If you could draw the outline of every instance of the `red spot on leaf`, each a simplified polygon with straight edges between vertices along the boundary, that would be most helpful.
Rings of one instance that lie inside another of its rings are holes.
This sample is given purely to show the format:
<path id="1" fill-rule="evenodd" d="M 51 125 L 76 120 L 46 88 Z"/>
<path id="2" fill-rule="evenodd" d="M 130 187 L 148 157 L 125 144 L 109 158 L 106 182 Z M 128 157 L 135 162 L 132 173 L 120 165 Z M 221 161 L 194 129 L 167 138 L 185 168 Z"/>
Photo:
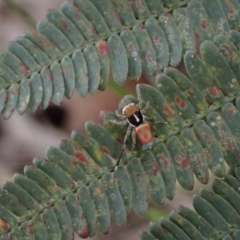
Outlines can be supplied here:
<path id="1" fill-rule="evenodd" d="M 233 53 L 228 45 L 224 44 L 223 47 L 227 53 L 229 55 L 227 56 L 233 57 Z"/>
<path id="2" fill-rule="evenodd" d="M 139 10 L 144 9 L 144 7 L 141 1 L 137 0 L 132 0 L 133 3 L 137 5 L 136 6 Z"/>
<path id="3" fill-rule="evenodd" d="M 236 112 L 236 108 L 230 108 L 228 111 L 230 115 L 234 115 Z"/>
<path id="4" fill-rule="evenodd" d="M 230 139 L 226 139 L 225 142 L 226 147 L 229 149 L 233 149 L 233 145 Z"/>
<path id="5" fill-rule="evenodd" d="M 121 137 L 117 137 L 116 139 L 121 145 L 123 142 Z"/>
<path id="6" fill-rule="evenodd" d="M 234 20 L 235 18 L 235 13 L 234 9 L 230 9 L 229 14 L 228 15 L 229 19 Z"/>
<path id="7" fill-rule="evenodd" d="M 102 42 L 98 48 L 100 53 L 101 54 L 105 54 L 109 51 L 108 46 L 106 42 Z"/>
<path id="8" fill-rule="evenodd" d="M 162 228 L 164 233 L 168 233 L 169 232 L 166 228 Z"/>
<path id="9" fill-rule="evenodd" d="M 146 28 L 144 24 L 141 24 L 140 27 L 141 32 L 142 31 L 146 30 Z"/>
<path id="10" fill-rule="evenodd" d="M 202 163 L 200 155 L 198 154 L 195 155 L 195 160 L 198 165 L 201 165 L 201 161 Z"/>
<path id="11" fill-rule="evenodd" d="M 189 159 L 185 158 L 187 159 L 183 159 L 179 156 L 177 156 L 176 159 L 177 162 L 181 163 L 181 165 L 182 169 L 187 168 L 190 166 L 189 161 Z"/>
<path id="12" fill-rule="evenodd" d="M 181 109 L 185 109 L 186 107 L 186 102 L 181 99 L 180 97 L 176 97 L 176 99 L 175 99 L 177 104 Z"/>
<path id="13" fill-rule="evenodd" d="M 102 152 L 106 154 L 109 154 L 110 152 L 108 148 L 106 147 L 100 147 L 101 151 Z"/>
<path id="14" fill-rule="evenodd" d="M 158 49 L 161 49 L 163 45 L 162 44 L 160 40 L 160 37 L 158 36 L 154 36 L 153 39 L 153 41 Z"/>
<path id="15" fill-rule="evenodd" d="M 9 226 L 4 220 L 0 219 L 0 229 L 4 230 L 4 231 L 8 229 L 9 227 Z"/>
<path id="16" fill-rule="evenodd" d="M 88 238 L 89 236 L 89 230 L 87 227 L 86 230 L 85 228 L 81 234 L 79 234 L 79 237 L 84 238 Z"/>
<path id="17" fill-rule="evenodd" d="M 68 30 L 68 26 L 66 21 L 65 20 L 61 20 L 61 23 L 64 29 Z"/>
<path id="18" fill-rule="evenodd" d="M 33 226 L 34 225 L 30 224 L 28 226 L 28 232 L 31 234 L 29 235 L 34 235 L 34 231 Z"/>
<path id="19" fill-rule="evenodd" d="M 140 174 L 136 174 L 136 180 L 138 183 L 141 177 Z"/>
<path id="20" fill-rule="evenodd" d="M 130 43 L 129 45 L 129 49 L 133 52 L 137 51 L 136 50 L 135 46 L 133 45 L 135 44 Z"/>
<path id="21" fill-rule="evenodd" d="M 208 29 L 207 28 L 207 19 L 202 19 L 201 21 L 201 25 L 204 30 Z"/>
<path id="22" fill-rule="evenodd" d="M 164 109 L 165 114 L 167 114 L 169 120 L 170 119 L 173 117 L 173 111 L 171 107 L 169 106 L 165 106 Z"/>
<path id="23" fill-rule="evenodd" d="M 207 141 L 207 145 L 211 145 L 212 143 L 212 139 L 211 135 L 205 135 L 205 140 Z"/>
<path id="24" fill-rule="evenodd" d="M 151 54 L 149 51 L 146 55 L 146 59 L 149 64 L 153 63 L 153 59 Z"/>
<path id="25" fill-rule="evenodd" d="M 211 88 L 209 88 L 209 92 L 215 97 L 217 97 L 219 94 L 219 92 L 217 88 L 213 87 Z"/>
<path id="26" fill-rule="evenodd" d="M 190 96 L 195 96 L 195 95 L 192 89 L 188 89 L 190 90 L 187 90 L 187 92 L 189 95 Z"/>
<path id="27" fill-rule="evenodd" d="M 169 163 L 165 157 L 165 156 L 161 154 L 159 157 L 159 158 L 162 163 L 165 170 L 169 167 Z"/>
<path id="28" fill-rule="evenodd" d="M 29 72 L 29 70 L 26 65 L 22 62 L 21 61 L 20 66 L 23 70 L 25 75 L 27 75 Z"/>
<path id="29" fill-rule="evenodd" d="M 153 171 L 152 171 L 154 176 L 157 176 L 159 172 L 159 168 L 157 164 L 154 164 L 153 167 Z"/>
<path id="30" fill-rule="evenodd" d="M 81 162 L 87 165 L 89 165 L 89 161 L 88 160 L 84 155 L 85 154 L 79 153 L 75 156 L 81 161 L 79 162 Z"/>

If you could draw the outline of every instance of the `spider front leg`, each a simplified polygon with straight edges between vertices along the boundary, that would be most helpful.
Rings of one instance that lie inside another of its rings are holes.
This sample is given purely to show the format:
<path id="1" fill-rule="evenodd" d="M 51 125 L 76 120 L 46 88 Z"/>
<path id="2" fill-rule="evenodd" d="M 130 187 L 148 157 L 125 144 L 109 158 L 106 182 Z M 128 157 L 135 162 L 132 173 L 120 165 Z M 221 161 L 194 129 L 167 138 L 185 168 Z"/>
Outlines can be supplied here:
<path id="1" fill-rule="evenodd" d="M 125 119 L 121 121 L 113 119 L 109 120 L 109 122 L 110 122 L 117 125 L 126 125 L 128 123 L 127 120 L 128 119 Z"/>
<path id="2" fill-rule="evenodd" d="M 146 116 L 144 116 L 144 120 L 149 123 L 152 124 L 167 124 L 167 122 L 163 121 L 165 122 L 161 121 L 157 121 L 150 117 Z"/>
<path id="3" fill-rule="evenodd" d="M 116 166 L 118 166 L 124 151 L 125 151 L 126 147 L 126 143 L 132 131 L 132 126 L 129 125 L 127 129 L 127 131 L 125 135 L 122 147 L 122 150 L 118 160 L 116 164 Z"/>

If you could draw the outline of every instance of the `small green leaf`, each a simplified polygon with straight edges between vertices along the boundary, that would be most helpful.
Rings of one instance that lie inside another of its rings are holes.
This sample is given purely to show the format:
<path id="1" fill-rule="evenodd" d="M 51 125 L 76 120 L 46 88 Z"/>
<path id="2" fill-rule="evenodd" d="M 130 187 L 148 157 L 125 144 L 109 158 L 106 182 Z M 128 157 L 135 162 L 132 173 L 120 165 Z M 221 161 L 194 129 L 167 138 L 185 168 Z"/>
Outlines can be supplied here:
<path id="1" fill-rule="evenodd" d="M 38 215 L 37 215 L 32 218 L 32 222 L 35 239 L 47 239 L 48 237 L 47 229 L 42 220 L 40 216 Z"/>
<path id="2" fill-rule="evenodd" d="M 145 26 L 150 37 L 152 41 L 153 46 L 156 53 L 157 61 L 158 65 L 161 70 L 168 65 L 169 59 L 169 53 L 168 44 L 163 31 L 160 26 L 158 21 L 154 18 L 150 18 L 145 22 Z"/>
<path id="3" fill-rule="evenodd" d="M 37 30 L 43 35 L 51 41 L 58 49 L 64 53 L 68 53 L 69 51 L 73 50 L 73 46 L 66 36 L 57 28 L 55 26 L 48 22 L 38 22 L 37 26 Z"/>
<path id="4" fill-rule="evenodd" d="M 127 166 L 127 167 L 131 181 L 133 195 L 132 196 L 132 206 L 137 215 L 143 216 L 145 213 L 148 207 L 147 194 L 147 183 L 144 177 L 144 173 L 142 168 L 137 158 L 132 158 Z"/>
<path id="5" fill-rule="evenodd" d="M 98 37 L 94 28 L 93 27 L 92 23 L 88 21 L 88 20 L 76 5 L 75 6 L 72 4 L 68 2 L 64 2 L 61 8 L 63 13 L 68 19 L 74 23 L 76 27 L 86 40 L 90 42 L 96 40 Z"/>
<path id="6" fill-rule="evenodd" d="M 5 105 L 5 107 L 2 112 L 4 119 L 7 119 L 11 117 L 13 113 L 17 104 L 17 103 L 19 96 L 19 85 L 17 84 L 13 84 L 8 90 L 7 97 L 7 101 Z"/>
<path id="7" fill-rule="evenodd" d="M 120 85 L 122 85 L 125 81 L 127 77 L 128 64 L 127 55 L 125 48 L 121 39 L 118 35 L 114 34 L 108 40 L 109 53 L 111 64 L 113 79 Z"/>
<path id="8" fill-rule="evenodd" d="M 218 234 L 217 230 L 213 228 L 214 227 L 210 225 L 208 221 L 207 221 L 200 215 L 199 215 L 194 211 L 186 207 L 182 206 L 179 209 L 179 214 L 194 225 L 198 230 L 206 239 L 210 239 L 213 240 L 218 238 Z"/>
<path id="9" fill-rule="evenodd" d="M 225 34 L 229 32 L 230 28 L 226 17 L 223 10 L 219 4 L 219 2 L 217 1 L 213 1 L 203 0 L 202 3 L 208 16 L 208 20 L 209 18 L 214 28 L 214 30 L 215 32 Z"/>
<path id="10" fill-rule="evenodd" d="M 100 64 L 100 74 L 101 76 L 99 84 L 99 90 L 104 90 L 106 87 L 109 79 L 110 71 L 110 62 L 108 45 L 106 41 L 98 41 L 96 44 L 96 49 L 98 53 Z"/>
<path id="11" fill-rule="evenodd" d="M 143 153 L 140 159 L 142 167 L 143 167 L 145 173 L 145 177 L 148 184 L 148 186 L 149 196 L 153 203 L 157 205 L 162 205 L 165 201 L 166 197 L 166 193 L 165 187 L 158 164 L 153 154 L 150 151 L 146 151 L 148 152 Z"/>
<path id="12" fill-rule="evenodd" d="M 204 199 L 202 197 L 198 196 L 195 195 L 193 198 L 193 204 L 194 208 L 198 214 L 207 220 L 216 230 L 220 232 L 227 233 L 230 231 L 230 227 L 224 219 L 213 207 L 213 206 Z"/>
<path id="13" fill-rule="evenodd" d="M 148 17 L 149 17 L 150 13 L 148 9 L 144 0 L 136 0 L 131 3 L 132 5 L 132 9 L 134 13 L 136 18 L 139 19 L 144 19 Z"/>
<path id="14" fill-rule="evenodd" d="M 88 21 L 92 23 L 94 28 L 96 32 L 100 37 L 104 37 L 108 35 L 109 35 L 110 32 L 108 27 L 102 16 L 98 11 L 96 7 L 90 2 L 85 0 L 75 0 L 75 6 L 79 7 L 82 12 L 88 20 Z"/>
<path id="15" fill-rule="evenodd" d="M 75 86 L 75 77 L 74 66 L 72 60 L 68 55 L 61 60 L 61 67 L 62 73 L 64 80 L 64 82 L 65 96 L 70 99 L 72 96 Z"/>
<path id="16" fill-rule="evenodd" d="M 8 50 L 22 61 L 22 65 L 23 63 L 29 71 L 33 71 L 37 69 L 38 67 L 38 65 L 35 60 L 30 53 L 17 42 L 13 42 L 9 44 L 8 49 Z"/>
<path id="17" fill-rule="evenodd" d="M 61 57 L 62 53 L 61 52 L 53 42 L 52 42 L 46 37 L 40 33 L 36 32 L 35 33 L 27 32 L 26 32 L 24 36 L 26 38 L 32 42 L 36 47 L 37 49 L 40 48 L 43 52 L 47 54 L 47 56 L 51 59 L 56 59 L 60 57 Z M 57 39 L 56 40 L 57 42 Z"/>
<path id="18" fill-rule="evenodd" d="M 168 138 L 166 145 L 170 154 L 175 167 L 176 176 L 179 183 L 184 189 L 188 190 L 192 190 L 194 186 L 194 179 L 190 164 L 190 160 L 187 152 L 186 149 L 178 139 L 176 136 L 175 136 Z"/>
<path id="19" fill-rule="evenodd" d="M 65 16 L 61 13 L 60 13 L 55 10 L 52 10 L 48 12 L 46 16 L 48 21 L 52 24 L 64 34 L 64 36 L 68 38 L 68 39 L 75 48 L 79 47 L 83 44 L 84 40 L 82 35 L 78 30 L 74 24 Z"/>
<path id="20" fill-rule="evenodd" d="M 206 123 L 202 120 L 201 120 L 194 123 L 193 128 L 194 132 L 200 143 L 203 149 L 206 159 L 208 163 L 208 166 L 214 175 L 218 177 L 223 177 L 225 174 L 225 167 L 223 154 L 220 147 L 220 144 L 215 137 L 212 131 Z"/>
<path id="21" fill-rule="evenodd" d="M 131 4 L 128 4 L 128 0 L 111 0 L 112 3 L 116 10 L 123 25 L 127 26 L 132 25 L 136 22 L 136 20 L 134 14 L 132 10 Z"/>
<path id="22" fill-rule="evenodd" d="M 83 97 L 87 94 L 88 90 L 88 86 L 89 82 L 87 65 L 83 54 L 80 50 L 75 50 L 72 56 L 73 66 L 74 64 L 75 78 L 75 88 L 78 94 Z"/>
<path id="23" fill-rule="evenodd" d="M 205 41 L 200 45 L 200 50 L 202 57 L 209 68 L 210 71 L 213 77 L 216 79 L 217 83 L 224 93 L 229 96 L 233 96 L 237 94 L 238 93 L 240 88 L 236 78 L 233 73 L 226 61 L 223 57 L 218 51 L 218 50 L 211 41 Z"/>
<path id="24" fill-rule="evenodd" d="M 95 210 L 97 217 L 97 221 L 98 229 L 101 233 L 105 233 L 105 234 L 109 231 L 110 225 L 110 214 L 108 204 L 105 193 L 104 192 L 102 184 L 96 179 L 89 184 L 89 190 L 95 206 Z"/>
<path id="25" fill-rule="evenodd" d="M 162 176 L 164 182 L 166 194 L 166 197 L 170 200 L 172 200 L 174 198 L 176 191 L 176 176 L 174 166 L 169 153 L 165 145 L 166 144 L 157 144 L 153 149 L 153 153 L 158 163 L 159 169 L 160 167 L 160 172 Z"/>
<path id="26" fill-rule="evenodd" d="M 52 76 L 52 102 L 59 106 L 63 99 L 65 94 L 64 81 L 62 73 L 62 70 L 60 65 L 58 62 L 55 62 L 51 65 L 50 69 Z"/>
<path id="27" fill-rule="evenodd" d="M 182 54 L 182 46 L 179 34 L 177 30 L 177 27 L 171 15 L 170 14 L 166 14 L 164 15 L 160 15 L 159 20 L 158 18 L 161 27 L 163 30 L 165 34 L 165 36 L 168 42 L 169 47 L 170 65 L 176 67 L 180 62 Z"/>
<path id="28" fill-rule="evenodd" d="M 99 86 L 100 80 L 100 64 L 98 54 L 95 47 L 91 45 L 90 45 L 85 48 L 84 48 L 83 52 L 87 66 L 88 70 L 88 79 L 89 77 L 88 92 L 90 92 L 92 94 L 94 94 L 97 90 Z"/>
<path id="29" fill-rule="evenodd" d="M 161 225 L 164 229 L 165 227 L 165 230 L 170 232 L 173 236 L 179 239 L 190 240 L 191 240 L 186 233 L 177 226 L 171 222 L 166 220 L 162 218 L 161 217 L 160 222 Z"/>
<path id="30" fill-rule="evenodd" d="M 43 89 L 43 93 L 41 105 L 42 108 L 45 109 L 48 107 L 50 99 L 51 99 L 53 86 L 52 87 L 52 83 L 53 79 L 52 74 L 49 68 L 48 67 L 44 67 L 46 68 L 43 68 L 40 74 L 41 74 L 42 84 Z"/>
<path id="31" fill-rule="evenodd" d="M 128 30 L 123 30 L 125 31 L 122 31 L 120 36 L 123 42 L 127 52 L 128 62 L 128 77 L 129 79 L 138 81 L 141 76 L 142 72 L 142 64 L 140 55 L 139 48 L 137 41 L 132 31 Z"/>
<path id="32" fill-rule="evenodd" d="M 108 202 L 109 212 L 110 210 L 111 217 L 116 224 L 119 225 L 123 225 L 127 220 L 127 215 L 123 199 L 121 195 L 120 191 L 118 187 L 118 181 L 114 178 L 113 177 L 111 173 L 107 173 L 103 175 L 102 180 L 103 187 L 105 192 L 106 198 Z"/>
<path id="33" fill-rule="evenodd" d="M 54 210 L 58 223 L 61 233 L 61 235 L 62 239 L 67 240 L 72 240 L 74 235 L 73 228 L 70 216 L 65 204 L 63 201 L 58 201 L 54 206 Z"/>
<path id="34" fill-rule="evenodd" d="M 91 2 L 97 9 L 98 10 L 111 31 L 113 32 L 118 31 L 122 29 L 122 26 L 120 20 L 119 20 L 117 15 L 115 12 L 115 10 L 112 5 L 110 1 L 106 0 L 100 0 L 102 1 L 96 0 L 90 0 Z"/>
<path id="35" fill-rule="evenodd" d="M 38 109 L 42 101 L 43 95 L 43 88 L 41 79 L 39 74 L 35 73 L 31 76 L 29 83 L 30 85 L 30 97 L 28 105 L 28 109 L 32 112 L 36 112 Z"/>
<path id="36" fill-rule="evenodd" d="M 193 27 L 195 35 L 198 36 L 200 43 L 201 43 L 205 40 L 213 40 L 214 36 L 214 32 L 211 24 L 209 20 L 205 10 L 202 5 L 200 1 L 196 0 L 192 0 L 188 3 L 187 10 L 187 11 L 191 24 Z"/>
<path id="37" fill-rule="evenodd" d="M 48 232 L 48 237 L 51 239 L 61 239 L 61 232 L 60 227 L 58 223 L 56 215 L 55 215 L 53 207 L 49 207 L 44 210 L 43 213 L 42 219 Z"/>
<path id="38" fill-rule="evenodd" d="M 88 232 L 85 233 L 87 234 L 83 236 L 88 237 L 93 237 L 96 233 L 96 229 L 97 221 L 96 210 L 93 201 L 92 197 L 90 195 L 88 188 L 84 185 L 80 187 L 81 188 L 77 191 L 77 195 L 80 200 L 80 203 L 82 208 L 84 212 L 84 215 L 86 219 L 88 228 Z"/>
<path id="39" fill-rule="evenodd" d="M 132 206 L 132 187 L 130 177 L 128 173 L 125 169 L 123 165 L 120 164 L 116 169 L 114 172 L 114 179 L 118 180 L 117 181 L 118 187 L 122 198 L 125 206 L 126 212 L 128 214 Z"/>
<path id="40" fill-rule="evenodd" d="M 157 68 L 157 62 L 156 55 L 152 42 L 148 33 L 145 26 L 146 25 L 140 24 L 133 26 L 133 32 L 135 36 L 139 46 L 140 54 L 142 62 L 142 67 L 144 72 L 149 75 L 153 75 L 156 74 Z"/>
<path id="41" fill-rule="evenodd" d="M 19 85 L 19 92 L 20 90 L 18 101 L 16 108 L 19 114 L 23 114 L 27 107 L 29 103 L 30 99 L 30 80 L 28 79 L 23 79 Z M 1 93 L 0 95 L 1 97 Z"/>
<path id="42" fill-rule="evenodd" d="M 84 238 L 88 237 L 88 225 L 82 208 L 80 204 L 79 198 L 74 194 L 70 194 L 66 197 L 65 202 L 66 200 L 66 206 L 71 218 L 72 223 L 74 231 L 78 236 Z"/>

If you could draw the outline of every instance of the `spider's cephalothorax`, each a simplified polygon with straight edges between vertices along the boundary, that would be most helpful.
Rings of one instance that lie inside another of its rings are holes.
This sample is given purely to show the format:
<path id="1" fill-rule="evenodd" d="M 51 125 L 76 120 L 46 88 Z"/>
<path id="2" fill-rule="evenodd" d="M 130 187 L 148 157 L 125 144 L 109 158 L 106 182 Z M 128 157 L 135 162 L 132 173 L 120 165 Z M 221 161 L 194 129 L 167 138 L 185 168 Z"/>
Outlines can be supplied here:
<path id="1" fill-rule="evenodd" d="M 123 108 L 122 113 L 124 115 L 127 117 L 127 120 L 130 125 L 134 127 L 137 127 L 144 123 L 144 117 L 139 108 L 136 104 L 132 103 L 130 104 L 129 104 Z"/>

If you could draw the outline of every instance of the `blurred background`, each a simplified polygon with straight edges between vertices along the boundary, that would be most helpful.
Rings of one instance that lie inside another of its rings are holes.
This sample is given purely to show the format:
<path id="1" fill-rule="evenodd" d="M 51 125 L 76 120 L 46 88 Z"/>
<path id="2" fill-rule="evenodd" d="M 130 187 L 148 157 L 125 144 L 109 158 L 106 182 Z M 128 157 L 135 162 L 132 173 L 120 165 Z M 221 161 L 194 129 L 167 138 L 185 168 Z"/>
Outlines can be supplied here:
<path id="1" fill-rule="evenodd" d="M 100 91 L 93 95 L 88 94 L 85 98 L 82 98 L 75 93 L 70 100 L 66 99 L 58 106 L 52 104 L 44 111 L 40 109 L 33 115 L 27 112 L 21 117 L 16 111 L 9 120 L 4 120 L 0 115 L 0 183 L 11 179 L 14 172 L 22 173 L 24 166 L 32 163 L 32 159 L 36 156 L 46 158 L 45 150 L 49 146 L 58 146 L 59 139 L 66 138 L 70 138 L 71 131 L 74 129 L 84 131 L 84 123 L 88 120 L 100 123 L 98 116 L 101 110 L 114 111 L 117 107 L 121 97 L 121 93 L 126 92 L 131 93 L 135 96 L 135 89 L 136 83 L 128 81 L 122 88 L 114 86 L 113 82 L 105 91 L 101 92 Z M 59 10 L 63 0 L 43 0 L 39 1 L 35 0 L 0 0 L 0 51 L 4 51 L 7 47 L 8 43 L 18 37 L 24 34 L 25 31 L 32 31 L 35 27 L 36 21 L 45 20 L 45 15 L 49 9 L 55 9 Z M 177 195 L 173 202 L 168 201 L 161 208 L 157 208 L 152 204 L 144 219 L 137 216 L 132 212 L 129 216 L 129 221 L 126 227 L 112 226 L 110 233 L 106 236 L 99 234 L 94 238 L 95 240 L 112 239 L 118 240 L 125 239 L 133 240 L 138 239 L 138 235 L 140 231 L 148 230 L 148 221 L 158 221 L 160 216 L 167 216 L 168 212 L 172 210 L 176 210 L 180 204 L 191 207 L 192 194 L 198 191 L 199 185 L 197 183 L 195 189 L 191 192 L 187 192 L 179 187 Z M 150 79 L 141 78 L 142 83 Z"/>

